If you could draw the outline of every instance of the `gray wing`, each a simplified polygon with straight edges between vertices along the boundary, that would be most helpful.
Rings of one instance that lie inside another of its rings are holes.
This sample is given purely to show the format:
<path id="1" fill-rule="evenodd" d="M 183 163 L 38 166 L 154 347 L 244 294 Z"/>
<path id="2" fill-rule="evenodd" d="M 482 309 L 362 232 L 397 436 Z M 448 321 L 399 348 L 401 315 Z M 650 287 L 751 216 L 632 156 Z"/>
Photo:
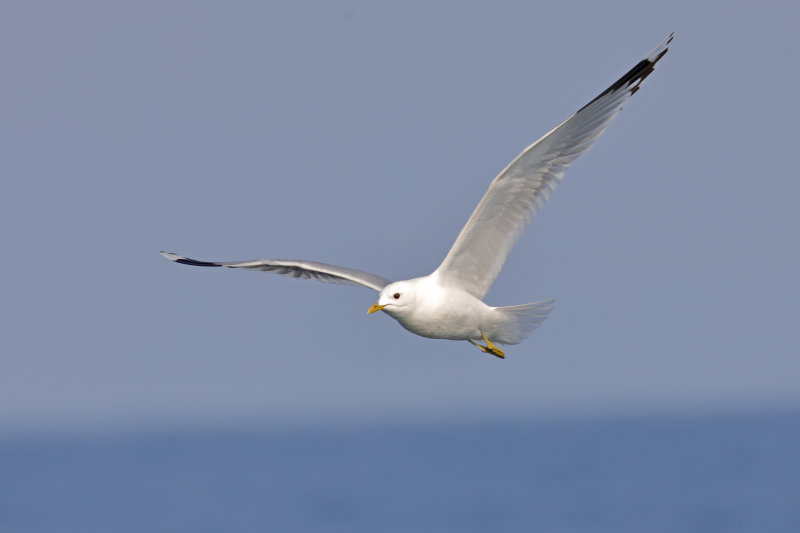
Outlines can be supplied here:
<path id="1" fill-rule="evenodd" d="M 176 254 L 162 251 L 161 254 L 166 258 L 177 263 L 196 266 L 209 267 L 225 267 L 270 272 L 285 276 L 301 279 L 313 279 L 326 282 L 361 285 L 379 291 L 391 282 L 391 281 L 376 275 L 348 268 L 322 263 L 298 260 L 287 260 L 265 259 L 251 261 L 229 262 L 215 262 L 201 261 L 184 257 Z"/>
<path id="2" fill-rule="evenodd" d="M 641 83 L 654 69 L 655 64 L 664 56 L 673 37 L 672 34 L 623 76 L 581 109 L 527 148 L 494 179 L 437 271 L 441 283 L 458 286 L 479 298 L 484 296 L 501 269 L 509 252 L 529 221 L 533 218 L 558 184 L 567 168 L 576 158 L 589 149 L 628 100 L 639 88 Z"/>

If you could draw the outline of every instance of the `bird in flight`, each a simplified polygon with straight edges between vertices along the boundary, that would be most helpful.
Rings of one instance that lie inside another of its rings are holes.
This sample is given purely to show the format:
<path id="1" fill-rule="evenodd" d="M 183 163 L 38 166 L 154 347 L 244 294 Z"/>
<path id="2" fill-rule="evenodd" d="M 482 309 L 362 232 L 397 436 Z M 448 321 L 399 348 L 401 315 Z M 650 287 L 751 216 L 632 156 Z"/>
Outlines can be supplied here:
<path id="1" fill-rule="evenodd" d="M 169 260 L 182 264 L 207 267 L 225 267 L 270 272 L 295 278 L 361 285 L 379 292 L 378 301 L 367 310 L 369 314 L 382 311 L 396 320 L 407 330 L 423 337 L 468 341 L 484 352 L 504 359 L 504 352 L 497 345 L 515 345 L 528 337 L 545 319 L 553 308 L 553 299 L 519 305 L 499 307 L 488 306 L 482 300 L 501 269 L 509 252 L 529 221 L 533 218 L 556 187 L 571 163 L 590 148 L 666 53 L 674 34 L 670 34 L 664 41 L 618 80 L 579 110 L 524 150 L 495 177 L 438 268 L 427 276 L 394 282 L 379 276 L 361 271 L 323 263 L 300 260 L 264 259 L 251 261 L 229 262 L 201 261 L 166 252 L 160 252 Z"/>

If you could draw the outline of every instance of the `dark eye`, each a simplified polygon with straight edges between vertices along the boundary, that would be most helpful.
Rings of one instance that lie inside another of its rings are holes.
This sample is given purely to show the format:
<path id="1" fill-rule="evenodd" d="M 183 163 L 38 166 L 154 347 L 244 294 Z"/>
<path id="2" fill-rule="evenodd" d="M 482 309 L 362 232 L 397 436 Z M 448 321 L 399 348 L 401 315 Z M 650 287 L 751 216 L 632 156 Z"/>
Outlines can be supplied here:
<path id="1" fill-rule="evenodd" d="M 393 296 L 394 299 L 399 299 L 401 295 L 399 294 L 401 293 L 394 293 Z"/>

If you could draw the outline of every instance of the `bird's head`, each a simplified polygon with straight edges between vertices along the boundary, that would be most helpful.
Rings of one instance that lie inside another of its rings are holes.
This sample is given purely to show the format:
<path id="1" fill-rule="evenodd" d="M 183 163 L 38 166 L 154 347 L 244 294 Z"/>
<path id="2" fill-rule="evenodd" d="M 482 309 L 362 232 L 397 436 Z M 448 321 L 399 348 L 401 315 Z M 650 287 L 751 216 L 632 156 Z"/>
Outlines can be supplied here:
<path id="1" fill-rule="evenodd" d="M 415 299 L 415 289 L 413 284 L 408 281 L 399 281 L 388 285 L 381 290 L 378 301 L 369 308 L 367 312 L 369 314 L 382 310 L 391 316 L 402 315 L 404 311 L 409 310 Z"/>

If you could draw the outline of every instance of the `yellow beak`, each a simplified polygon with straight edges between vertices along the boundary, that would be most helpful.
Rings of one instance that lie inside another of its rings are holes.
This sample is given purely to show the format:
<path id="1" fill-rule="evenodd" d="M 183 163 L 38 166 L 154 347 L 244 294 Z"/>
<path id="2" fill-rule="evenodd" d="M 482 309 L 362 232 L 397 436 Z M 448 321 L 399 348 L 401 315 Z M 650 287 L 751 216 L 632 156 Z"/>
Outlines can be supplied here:
<path id="1" fill-rule="evenodd" d="M 384 309 L 385 305 L 380 305 L 377 303 L 375 303 L 368 309 L 367 314 L 371 314 L 380 310 Z"/>

